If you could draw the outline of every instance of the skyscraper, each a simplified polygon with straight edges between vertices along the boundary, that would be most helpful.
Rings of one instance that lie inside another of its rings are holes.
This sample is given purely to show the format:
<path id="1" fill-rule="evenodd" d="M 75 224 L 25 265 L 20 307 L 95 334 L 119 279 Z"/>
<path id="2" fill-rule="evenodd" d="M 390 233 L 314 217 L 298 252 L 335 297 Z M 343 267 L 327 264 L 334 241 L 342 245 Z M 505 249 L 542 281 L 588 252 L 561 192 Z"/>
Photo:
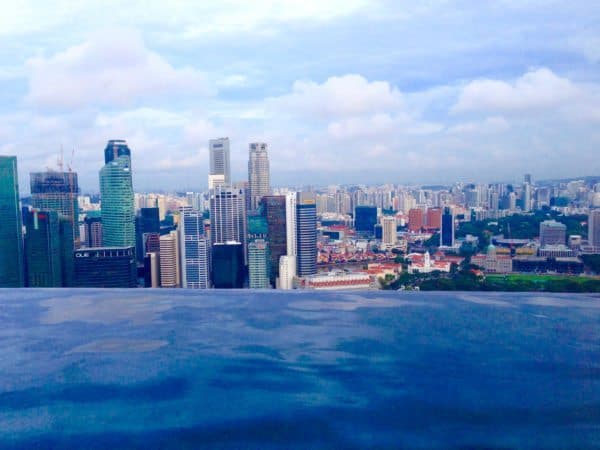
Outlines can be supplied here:
<path id="1" fill-rule="evenodd" d="M 212 273 L 213 287 L 217 289 L 224 289 L 243 288 L 245 274 L 244 265 L 244 250 L 242 246 L 239 242 L 228 242 L 224 243 L 217 243 L 212 246 Z"/>
<path id="2" fill-rule="evenodd" d="M 377 207 L 373 206 L 364 205 L 360 205 L 355 207 L 355 228 L 357 232 L 369 235 L 374 235 L 374 228 L 377 222 Z"/>
<path id="3" fill-rule="evenodd" d="M 209 175 L 223 175 L 225 184 L 231 184 L 230 161 L 230 145 L 229 138 L 221 138 L 217 139 L 213 139 L 209 141 L 209 147 L 210 169 Z"/>
<path id="4" fill-rule="evenodd" d="M 210 244 L 204 233 L 203 214 L 189 206 L 180 208 L 181 216 L 179 227 L 180 234 L 179 239 L 180 242 L 182 287 L 194 289 L 206 289 L 210 288 Z"/>
<path id="5" fill-rule="evenodd" d="M 600 250 L 600 209 L 593 209 L 589 211 L 588 224 L 588 240 L 590 245 Z"/>
<path id="6" fill-rule="evenodd" d="M 270 268 L 271 272 L 270 277 L 271 283 L 274 285 L 279 274 L 279 263 L 280 257 L 287 254 L 286 217 L 286 196 L 263 196 L 261 202 L 262 213 L 266 218 L 268 229 L 268 237 L 270 256 Z"/>
<path id="7" fill-rule="evenodd" d="M 247 236 L 247 229 L 245 199 L 244 194 L 242 189 L 235 189 L 225 185 L 217 186 L 211 191 L 210 200 L 211 241 L 212 245 L 217 244 L 224 244 L 228 242 L 239 242 L 244 250 L 246 248 Z"/>
<path id="8" fill-rule="evenodd" d="M 24 287 L 24 268 L 22 226 L 22 217 L 19 202 L 19 192 L 17 168 L 17 160 L 15 156 L 0 156 L 0 287 Z"/>
<path id="9" fill-rule="evenodd" d="M 316 206 L 316 198 L 314 192 L 299 192 L 297 196 L 296 217 L 296 239 L 297 243 L 296 247 L 297 255 L 297 272 L 298 276 L 302 277 L 316 274 L 317 250 Z"/>
<path id="10" fill-rule="evenodd" d="M 103 245 L 109 247 L 136 247 L 135 228 L 135 206 L 132 179 L 130 150 L 124 140 L 109 140 L 105 152 L 105 165 L 100 171 L 100 181 L 101 203 L 103 235 Z"/>
<path id="11" fill-rule="evenodd" d="M 160 236 L 160 272 L 161 286 L 165 288 L 174 288 L 180 286 L 180 267 L 179 260 L 178 233 L 172 230 L 169 234 Z"/>
<path id="12" fill-rule="evenodd" d="M 248 246 L 248 260 L 249 282 L 249 287 L 252 289 L 267 289 L 271 287 L 269 280 L 271 271 L 269 269 L 270 264 L 269 253 L 269 246 L 266 241 L 258 239 L 252 242 Z"/>
<path id="13" fill-rule="evenodd" d="M 523 212 L 527 212 L 531 211 L 532 207 L 532 188 L 530 183 L 526 181 L 523 185 L 522 198 Z"/>
<path id="14" fill-rule="evenodd" d="M 445 207 L 442 216 L 441 224 L 440 243 L 441 246 L 452 247 L 454 244 L 454 216 L 451 207 Z"/>
<path id="15" fill-rule="evenodd" d="M 25 225 L 26 229 L 25 242 L 26 280 L 27 287 L 60 287 L 64 284 L 62 278 L 61 245 L 59 214 L 55 211 L 40 211 L 34 208 L 26 216 Z M 68 238 L 73 239 L 72 235 Z"/>
<path id="16" fill-rule="evenodd" d="M 270 194 L 270 176 L 268 152 L 266 143 L 250 143 L 249 148 L 248 175 L 250 198 L 250 210 L 256 210 L 262 197 Z"/>
<path id="17" fill-rule="evenodd" d="M 70 220 L 72 224 L 74 242 L 79 246 L 79 212 L 78 197 L 79 191 L 77 173 L 73 172 L 49 172 L 30 173 L 30 185 L 32 206 L 37 209 L 43 211 L 54 211 Z"/>
<path id="18" fill-rule="evenodd" d="M 397 226 L 395 217 L 391 216 L 384 216 L 381 221 L 382 227 L 382 244 L 388 246 L 394 246 L 397 242 Z"/>
<path id="19" fill-rule="evenodd" d="M 286 252 L 288 256 L 296 256 L 297 252 L 296 229 L 296 222 L 297 192 L 291 192 L 286 194 L 286 237 L 287 243 L 286 248 Z"/>

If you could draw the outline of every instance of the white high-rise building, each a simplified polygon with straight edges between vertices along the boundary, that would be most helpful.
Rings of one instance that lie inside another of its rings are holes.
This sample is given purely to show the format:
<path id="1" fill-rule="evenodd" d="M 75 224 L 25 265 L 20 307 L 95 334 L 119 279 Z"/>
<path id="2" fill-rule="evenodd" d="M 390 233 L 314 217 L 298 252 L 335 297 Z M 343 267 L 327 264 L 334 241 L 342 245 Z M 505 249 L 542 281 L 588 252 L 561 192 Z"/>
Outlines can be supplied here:
<path id="1" fill-rule="evenodd" d="M 385 216 L 381 218 L 382 230 L 382 244 L 391 247 L 397 243 L 397 225 L 395 217 L 391 216 Z"/>
<path id="2" fill-rule="evenodd" d="M 293 289 L 293 280 L 297 273 L 297 234 L 296 225 L 297 192 L 287 192 L 286 197 L 286 255 L 281 256 L 279 262 L 279 270 L 278 289 Z"/>
<path id="3" fill-rule="evenodd" d="M 160 273 L 159 260 L 159 256 L 158 252 L 148 252 L 145 256 L 149 259 L 150 281 L 150 288 L 156 288 L 160 287 Z"/>
<path id="4" fill-rule="evenodd" d="M 250 210 L 257 210 L 262 197 L 270 194 L 270 173 L 268 153 L 266 143 L 250 143 L 249 148 L 248 175 L 250 198 Z"/>
<path id="5" fill-rule="evenodd" d="M 172 231 L 167 235 L 160 236 L 160 266 L 161 286 L 164 288 L 174 288 L 180 286 L 180 267 L 178 243 L 178 234 L 176 231 Z"/>
<path id="6" fill-rule="evenodd" d="M 229 138 L 221 138 L 217 139 L 213 139 L 209 141 L 209 147 L 210 169 L 209 175 L 224 175 L 224 183 L 229 184 L 231 183 L 230 163 L 230 145 Z"/>
<path id="7" fill-rule="evenodd" d="M 294 255 L 290 256 L 286 255 L 280 256 L 279 269 L 279 283 L 278 288 L 284 290 L 288 290 L 293 289 L 293 280 L 296 274 L 296 256 Z"/>
<path id="8" fill-rule="evenodd" d="M 179 237 L 181 261 L 181 283 L 183 288 L 198 289 L 206 289 L 210 288 L 210 243 L 204 234 L 204 226 L 202 213 L 190 207 L 182 207 L 180 216 L 181 218 L 179 228 L 180 235 Z"/>
<path id="9" fill-rule="evenodd" d="M 211 191 L 210 198 L 210 216 L 211 244 L 225 244 L 228 242 L 238 242 L 242 244 L 244 249 L 244 259 L 247 263 L 247 223 L 244 189 L 236 189 L 226 185 L 218 185 Z"/>
<path id="10" fill-rule="evenodd" d="M 296 216 L 297 196 L 297 192 L 290 192 L 286 194 L 286 227 L 287 249 L 287 256 L 294 256 L 297 254 L 296 245 L 297 247 L 296 236 Z"/>

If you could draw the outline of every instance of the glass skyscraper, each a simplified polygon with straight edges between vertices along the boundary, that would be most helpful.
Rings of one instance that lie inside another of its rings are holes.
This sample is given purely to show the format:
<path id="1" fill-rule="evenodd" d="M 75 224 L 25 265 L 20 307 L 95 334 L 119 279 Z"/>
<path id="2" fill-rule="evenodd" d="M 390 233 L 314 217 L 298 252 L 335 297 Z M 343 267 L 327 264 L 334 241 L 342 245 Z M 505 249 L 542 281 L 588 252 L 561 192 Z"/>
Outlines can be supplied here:
<path id="1" fill-rule="evenodd" d="M 15 156 L 0 156 L 0 287 L 24 287 L 24 270 L 22 227 L 22 216 L 19 204 L 19 192 L 17 168 L 17 160 Z"/>
<path id="2" fill-rule="evenodd" d="M 79 190 L 77 173 L 73 172 L 57 172 L 50 171 L 46 172 L 30 173 L 30 185 L 32 206 L 41 211 L 55 211 L 59 214 L 67 218 L 72 222 L 73 238 L 74 242 L 79 243 L 79 211 L 78 198 Z"/>
<path id="3" fill-rule="evenodd" d="M 59 287 L 63 285 L 61 241 L 59 214 L 55 211 L 41 211 L 34 209 L 27 213 L 25 224 L 26 230 L 25 240 L 26 282 L 28 287 Z M 72 240 L 72 235 L 67 238 Z M 74 257 L 71 252 L 70 258 Z"/>
<path id="4" fill-rule="evenodd" d="M 297 266 L 297 275 L 301 277 L 316 274 L 317 250 L 316 198 L 314 192 L 299 192 L 297 196 L 296 212 Z"/>
<path id="5" fill-rule="evenodd" d="M 372 235 L 374 234 L 374 228 L 377 223 L 377 207 L 373 206 L 364 205 L 360 205 L 355 207 L 355 227 L 356 231 L 367 234 Z"/>
<path id="6" fill-rule="evenodd" d="M 245 197 L 243 189 L 237 189 L 224 185 L 218 185 L 211 191 L 210 202 L 210 219 L 211 241 L 212 245 L 219 244 L 224 244 L 230 242 L 237 242 L 241 244 L 246 256 L 247 229 L 247 223 L 245 203 Z M 246 261 L 245 255 L 243 260 Z"/>
<path id="7" fill-rule="evenodd" d="M 133 288 L 137 286 L 136 271 L 136 265 L 134 255 L 135 252 L 133 247 L 111 248 L 103 247 L 97 248 L 78 249 L 74 253 L 74 286 L 87 288 L 91 287 L 104 288 Z"/>
<path id="8" fill-rule="evenodd" d="M 450 207 L 445 207 L 442 216 L 441 224 L 440 243 L 441 246 L 452 247 L 454 244 L 454 216 L 452 211 Z"/>
<path id="9" fill-rule="evenodd" d="M 105 165 L 100 171 L 100 183 L 101 201 L 103 245 L 107 247 L 136 247 L 135 226 L 135 208 L 131 166 L 131 152 L 124 140 L 109 140 L 105 152 Z"/>
<path id="10" fill-rule="evenodd" d="M 286 213 L 286 196 L 264 196 L 261 201 L 262 209 L 263 214 L 266 218 L 268 229 L 268 238 L 270 254 L 270 266 L 271 271 L 270 278 L 271 283 L 275 285 L 276 278 L 279 277 L 279 263 L 281 256 L 286 255 L 287 253 Z"/>

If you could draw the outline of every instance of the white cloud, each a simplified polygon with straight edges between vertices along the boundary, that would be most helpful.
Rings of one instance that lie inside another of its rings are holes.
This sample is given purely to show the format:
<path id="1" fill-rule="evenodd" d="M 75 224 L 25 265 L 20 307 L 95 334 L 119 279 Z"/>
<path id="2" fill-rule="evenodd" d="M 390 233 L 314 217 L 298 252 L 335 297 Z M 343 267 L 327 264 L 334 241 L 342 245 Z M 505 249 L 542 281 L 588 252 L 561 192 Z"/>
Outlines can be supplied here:
<path id="1" fill-rule="evenodd" d="M 378 113 L 399 110 L 403 107 L 403 100 L 400 91 L 385 81 L 376 81 L 370 82 L 361 75 L 349 74 L 348 75 L 331 77 L 321 84 L 310 81 L 296 81 L 293 85 L 291 93 L 267 100 L 267 104 L 271 109 L 280 114 L 326 117 L 345 117 L 373 113 Z"/>
<path id="2" fill-rule="evenodd" d="M 503 117 L 490 117 L 481 121 L 473 122 L 467 122 L 452 126 L 448 128 L 449 133 L 457 134 L 470 133 L 495 133 L 504 132 L 510 129 L 510 123 Z"/>
<path id="3" fill-rule="evenodd" d="M 151 99 L 166 98 L 176 95 L 208 95 L 210 91 L 202 74 L 190 68 L 175 68 L 158 54 L 147 49 L 138 33 L 109 30 L 101 34 L 96 34 L 87 42 L 71 47 L 48 58 L 42 57 L 33 58 L 27 61 L 29 72 L 29 90 L 27 101 L 38 106 L 64 108 L 103 105 L 111 107 L 128 105 L 139 101 L 145 103 Z"/>
<path id="4" fill-rule="evenodd" d="M 558 76 L 545 67 L 528 72 L 511 83 L 505 81 L 485 79 L 472 81 L 465 86 L 460 94 L 458 101 L 453 108 L 453 112 L 486 111 L 523 111 L 542 110 L 555 107 L 561 107 L 579 98 L 581 94 L 580 89 L 568 79 Z"/>

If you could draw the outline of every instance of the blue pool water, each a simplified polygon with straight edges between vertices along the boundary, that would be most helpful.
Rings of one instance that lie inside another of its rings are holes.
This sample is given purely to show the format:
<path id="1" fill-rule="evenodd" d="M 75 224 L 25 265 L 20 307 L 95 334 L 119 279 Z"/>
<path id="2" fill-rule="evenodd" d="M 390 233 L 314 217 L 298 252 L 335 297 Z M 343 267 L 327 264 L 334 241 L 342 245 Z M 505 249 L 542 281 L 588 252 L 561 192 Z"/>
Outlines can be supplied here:
<path id="1" fill-rule="evenodd" d="M 0 290 L 0 448 L 448 448 L 600 448 L 600 297 L 589 295 L 376 292 L 337 293 L 153 290 Z"/>

